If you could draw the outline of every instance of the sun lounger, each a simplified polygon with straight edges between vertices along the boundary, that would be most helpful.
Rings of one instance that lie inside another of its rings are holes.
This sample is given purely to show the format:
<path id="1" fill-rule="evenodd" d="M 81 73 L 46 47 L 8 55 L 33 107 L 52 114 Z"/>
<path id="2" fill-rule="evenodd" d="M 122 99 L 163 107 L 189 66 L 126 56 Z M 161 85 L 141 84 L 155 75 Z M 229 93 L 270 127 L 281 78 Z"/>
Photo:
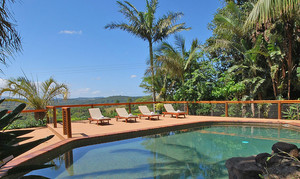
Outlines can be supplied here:
<path id="1" fill-rule="evenodd" d="M 134 119 L 135 123 L 136 122 L 136 118 L 137 118 L 139 117 L 131 114 L 128 114 L 128 113 L 125 108 L 116 108 L 116 113 L 117 111 L 118 116 L 114 117 L 116 118 L 116 121 L 118 121 L 118 119 L 125 119 L 125 120 L 127 124 L 128 120 Z"/>
<path id="2" fill-rule="evenodd" d="M 166 112 L 163 112 L 163 114 L 164 118 L 166 114 L 170 114 L 172 118 L 174 114 L 175 115 L 177 119 L 179 117 L 177 116 L 183 115 L 185 117 L 186 114 L 188 114 L 184 111 L 177 110 L 176 112 L 171 104 L 164 104 L 164 109 L 165 107 Z"/>
<path id="3" fill-rule="evenodd" d="M 109 120 L 111 120 L 110 118 L 106 117 L 103 116 L 99 108 L 90 108 L 89 111 L 90 115 L 89 122 L 90 123 L 93 121 L 95 121 L 97 122 L 98 125 L 100 121 L 101 125 L 102 124 L 106 123 L 109 124 Z"/>
<path id="4" fill-rule="evenodd" d="M 147 106 L 140 106 L 138 107 L 140 111 L 142 114 L 139 114 L 139 119 L 141 119 L 141 117 L 147 117 L 149 121 L 150 120 L 154 118 L 157 117 L 158 121 L 159 120 L 159 116 L 162 116 L 158 114 L 153 113 L 155 112 L 150 112 L 150 111 Z"/>

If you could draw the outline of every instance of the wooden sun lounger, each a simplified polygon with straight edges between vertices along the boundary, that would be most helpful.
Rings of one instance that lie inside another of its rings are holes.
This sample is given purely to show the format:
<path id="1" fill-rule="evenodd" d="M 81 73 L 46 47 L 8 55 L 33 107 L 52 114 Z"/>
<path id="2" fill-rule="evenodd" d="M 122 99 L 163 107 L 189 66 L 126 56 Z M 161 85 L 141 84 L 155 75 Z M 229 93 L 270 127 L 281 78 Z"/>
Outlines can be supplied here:
<path id="1" fill-rule="evenodd" d="M 179 117 L 177 116 L 183 115 L 185 119 L 186 115 L 185 117 L 186 113 L 187 112 L 178 112 L 174 111 L 176 112 L 163 112 L 163 117 L 166 117 L 164 116 L 168 114 L 171 115 L 172 118 L 174 114 L 175 115 L 177 119 Z"/>
<path id="2" fill-rule="evenodd" d="M 141 119 L 141 117 L 147 117 L 148 119 L 149 120 L 154 119 L 156 116 L 159 121 L 159 116 L 162 116 L 159 114 L 152 114 L 148 108 L 147 106 L 140 106 L 138 107 L 141 113 L 142 114 L 137 115 L 139 116 L 139 119 Z"/>
<path id="3" fill-rule="evenodd" d="M 90 124 L 92 121 L 96 121 L 97 123 L 98 126 L 100 121 L 100 124 L 109 124 L 109 122 L 111 119 L 112 118 L 104 117 L 103 116 L 99 108 L 90 108 L 89 111 L 91 117 L 89 118 L 88 119 Z"/>
<path id="4" fill-rule="evenodd" d="M 170 104 L 164 104 L 164 106 L 166 110 L 166 112 L 163 112 L 163 116 L 164 118 L 166 114 L 172 115 L 171 116 L 172 118 L 174 114 L 175 115 L 177 119 L 179 117 L 177 116 L 183 115 L 184 117 L 185 118 L 187 114 L 185 111 L 175 111 L 172 105 Z"/>
<path id="5" fill-rule="evenodd" d="M 119 118 L 120 119 L 125 119 L 126 124 L 128 121 L 129 120 L 135 119 L 134 120 L 136 123 L 136 118 L 138 118 L 138 116 L 133 115 L 131 116 L 128 114 L 125 108 L 116 108 L 116 112 L 118 113 L 118 116 L 115 116 L 117 122 Z"/>

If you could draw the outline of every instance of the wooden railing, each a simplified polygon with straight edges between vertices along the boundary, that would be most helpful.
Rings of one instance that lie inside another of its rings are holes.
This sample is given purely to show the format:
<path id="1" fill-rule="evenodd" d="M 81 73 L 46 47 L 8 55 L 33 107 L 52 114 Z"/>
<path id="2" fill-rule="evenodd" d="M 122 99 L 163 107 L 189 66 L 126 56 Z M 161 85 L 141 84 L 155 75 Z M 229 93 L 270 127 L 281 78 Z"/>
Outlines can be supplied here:
<path id="1" fill-rule="evenodd" d="M 70 105 L 48 106 L 47 105 L 47 110 L 52 110 L 53 116 L 53 127 L 57 129 L 57 118 L 56 113 L 58 108 L 61 108 L 65 110 L 69 110 L 68 116 L 69 115 L 70 116 L 71 112 L 70 113 L 70 108 L 83 107 L 90 107 L 92 108 L 98 106 L 115 106 L 124 105 L 128 106 L 129 113 L 131 113 L 131 106 L 134 105 L 142 105 L 158 103 L 170 103 L 185 104 L 187 113 L 189 114 L 189 104 L 224 104 L 225 106 L 225 117 L 229 117 L 228 109 L 230 104 L 277 104 L 278 106 L 278 119 L 282 119 L 281 115 L 282 109 L 281 111 L 282 104 L 287 104 L 300 103 L 300 100 L 257 100 L 255 101 L 168 101 L 146 102 L 141 102 L 119 103 L 114 103 L 96 104 L 92 104 Z M 67 117 L 63 117 L 63 122 L 66 125 L 62 127 L 67 131 L 63 132 L 69 136 L 67 137 L 71 137 L 71 128 L 70 117 L 68 119 Z M 63 115 L 67 115 L 64 113 L 63 111 Z"/>
<path id="2" fill-rule="evenodd" d="M 268 103 L 277 104 L 278 106 L 278 119 L 281 119 L 281 108 L 282 104 L 287 104 L 300 103 L 300 100 L 257 100 L 255 101 L 201 101 L 191 102 L 194 103 L 198 103 L 215 104 L 219 104 L 221 103 L 225 104 L 225 117 L 228 117 L 228 105 L 229 103 L 236 104 L 263 104 Z"/>
<path id="3" fill-rule="evenodd" d="M 39 109 L 37 110 L 24 110 L 20 113 L 30 113 L 43 112 L 47 112 L 47 109 Z M 12 111 L 11 110 L 6 113 L 11 113 Z"/>
<path id="4" fill-rule="evenodd" d="M 129 113 L 131 113 L 132 105 L 143 105 L 159 103 L 170 103 L 185 104 L 186 110 L 189 115 L 189 104 L 224 104 L 225 110 L 225 117 L 229 117 L 228 109 L 230 104 L 277 104 L 278 106 L 278 119 L 282 119 L 282 104 L 291 104 L 300 103 L 300 100 L 257 100 L 255 101 L 168 101 L 146 102 L 139 102 L 119 103 L 115 103 L 95 104 L 91 104 L 69 105 L 47 106 L 46 109 L 32 110 L 23 110 L 22 113 L 29 113 L 46 112 L 50 110 L 52 110 L 52 114 L 53 127 L 57 129 L 57 109 L 62 107 L 63 111 L 63 123 L 65 123 L 64 127 L 63 125 L 64 130 L 64 134 L 68 135 L 68 137 L 72 137 L 71 130 L 71 115 L 70 108 L 83 107 L 91 107 L 91 108 L 99 106 L 115 106 L 124 105 L 128 106 Z M 8 111 L 9 114 L 12 111 Z M 47 121 L 49 121 L 49 118 L 47 118 Z"/>
<path id="5" fill-rule="evenodd" d="M 129 113 L 131 113 L 131 106 L 134 105 L 141 105 L 157 103 L 169 103 L 186 104 L 186 110 L 189 115 L 189 108 L 188 104 L 224 104 L 225 106 L 225 117 L 229 117 L 228 110 L 229 103 L 230 104 L 266 104 L 266 103 L 270 104 L 270 103 L 279 105 L 278 106 L 278 119 L 281 119 L 281 108 L 282 104 L 287 104 L 300 103 L 300 100 L 257 100 L 253 101 L 167 101 L 147 102 L 140 102 L 120 103 L 115 103 L 95 104 L 91 104 L 71 105 L 65 105 L 51 106 L 47 106 L 47 109 L 52 109 L 53 115 L 53 125 L 55 129 L 57 126 L 57 119 L 56 112 L 57 108 L 61 108 L 66 107 L 70 108 L 79 107 L 93 107 L 91 108 L 98 106 L 113 106 L 124 105 L 128 106 Z"/>

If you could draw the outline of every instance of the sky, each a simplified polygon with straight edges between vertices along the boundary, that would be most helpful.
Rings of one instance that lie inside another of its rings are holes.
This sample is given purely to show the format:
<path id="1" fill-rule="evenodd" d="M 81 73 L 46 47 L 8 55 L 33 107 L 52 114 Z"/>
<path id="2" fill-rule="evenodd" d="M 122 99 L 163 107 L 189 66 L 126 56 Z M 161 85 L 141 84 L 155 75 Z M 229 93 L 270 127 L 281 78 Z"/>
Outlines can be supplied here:
<path id="1" fill-rule="evenodd" d="M 103 27 L 112 22 L 127 22 L 123 15 L 118 11 L 119 7 L 115 0 L 20 0 L 10 6 L 10 8 L 16 21 L 16 28 L 22 39 L 22 52 L 17 54 L 8 61 L 8 66 L 0 64 L 0 68 L 3 72 L 0 76 L 0 88 L 5 84 L 5 79 L 14 78 L 26 75 L 28 78 L 38 82 L 44 81 L 52 77 L 58 82 L 67 84 L 70 91 L 70 98 L 85 97 L 105 97 L 117 95 L 136 96 L 142 96 L 146 95 L 143 88 L 139 87 L 142 81 L 147 66 L 146 62 L 149 58 L 148 42 L 141 39 L 119 29 L 108 30 Z M 187 27 L 191 27 L 191 30 L 177 33 L 186 39 L 186 46 L 189 47 L 193 39 L 197 38 L 200 42 L 205 43 L 206 39 L 210 37 L 212 32 L 208 30 L 208 23 L 212 21 L 214 15 L 222 5 L 219 0 L 159 0 L 159 6 L 157 10 L 157 18 L 170 11 L 175 12 L 181 12 L 185 15 L 177 23 L 185 22 Z M 131 3 L 140 11 L 145 11 L 145 0 L 127 0 Z M 174 34 L 165 41 L 173 42 Z"/>

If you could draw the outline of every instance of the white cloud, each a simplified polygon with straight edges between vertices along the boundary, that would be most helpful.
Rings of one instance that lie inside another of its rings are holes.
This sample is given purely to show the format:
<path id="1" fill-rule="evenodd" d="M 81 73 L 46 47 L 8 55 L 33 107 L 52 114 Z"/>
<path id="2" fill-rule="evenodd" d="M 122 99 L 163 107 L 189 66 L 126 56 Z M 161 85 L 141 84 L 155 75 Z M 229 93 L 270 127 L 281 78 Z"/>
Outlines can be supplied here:
<path id="1" fill-rule="evenodd" d="M 7 80 L 0 78 L 0 88 L 2 88 L 6 87 L 7 83 Z"/>
<path id="2" fill-rule="evenodd" d="M 90 88 L 81 88 L 83 89 L 78 89 L 77 92 L 82 94 L 83 93 L 89 93 L 90 92 Z"/>
<path id="3" fill-rule="evenodd" d="M 95 80 L 102 80 L 100 79 L 102 78 L 99 77 L 95 78 Z"/>
<path id="4" fill-rule="evenodd" d="M 72 98 L 75 97 L 96 97 L 100 95 L 101 93 L 101 91 L 99 90 L 94 90 L 90 88 L 79 88 L 81 89 L 72 90 L 70 95 Z"/>
<path id="5" fill-rule="evenodd" d="M 63 34 L 75 35 L 76 34 L 81 35 L 82 34 L 82 30 L 77 31 L 71 30 L 63 30 L 58 33 Z"/>
<path id="6" fill-rule="evenodd" d="M 134 78 L 138 77 L 136 76 L 138 75 L 132 75 L 129 77 Z"/>
<path id="7" fill-rule="evenodd" d="M 91 94 L 96 95 L 101 93 L 101 91 L 100 90 L 96 90 L 96 91 L 91 92 Z"/>

